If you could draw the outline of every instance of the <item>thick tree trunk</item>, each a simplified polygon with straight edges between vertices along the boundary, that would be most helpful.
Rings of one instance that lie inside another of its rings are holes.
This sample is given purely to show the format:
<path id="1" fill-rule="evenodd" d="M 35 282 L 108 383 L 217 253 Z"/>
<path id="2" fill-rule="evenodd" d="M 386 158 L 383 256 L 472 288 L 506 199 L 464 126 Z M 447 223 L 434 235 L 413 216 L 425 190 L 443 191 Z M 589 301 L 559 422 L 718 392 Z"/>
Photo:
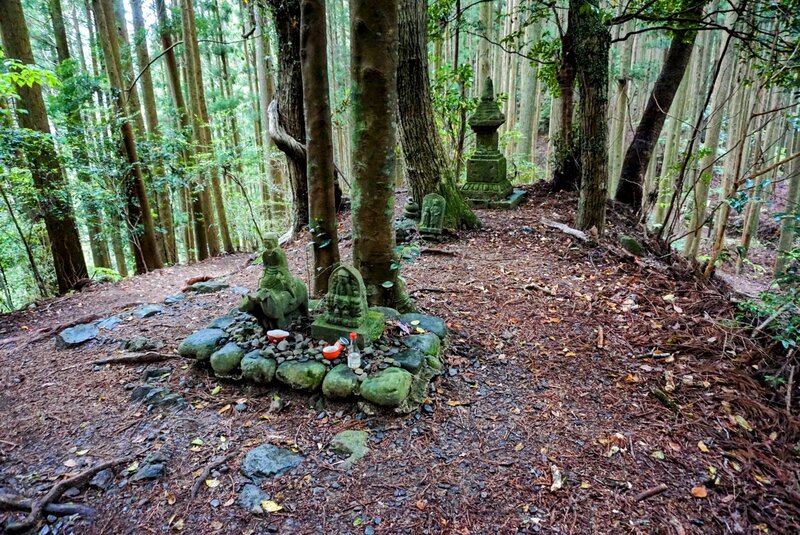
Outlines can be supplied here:
<path id="1" fill-rule="evenodd" d="M 81 279 L 88 275 L 66 182 L 60 166 L 52 139 L 41 88 L 37 83 L 32 85 L 20 85 L 15 88 L 19 96 L 18 105 L 26 112 L 18 114 L 19 127 L 45 134 L 35 143 L 29 144 L 26 153 L 44 220 L 54 264 L 59 293 L 64 293 L 70 289 Z M 34 63 L 25 17 L 20 0 L 4 0 L 0 5 L 0 31 L 6 56 L 26 64 Z"/>
<path id="2" fill-rule="evenodd" d="M 87 187 L 85 193 L 79 196 L 86 215 L 86 223 L 94 267 L 111 268 L 109 250 L 103 234 L 101 207 L 92 194 L 91 189 Z M 75 159 L 79 162 L 78 179 L 88 185 L 92 178 L 83 169 L 89 162 L 87 147 L 91 144 L 86 135 L 87 130 L 84 125 L 80 112 L 80 106 L 76 105 L 67 110 L 67 123 L 66 128 L 69 135 L 69 142 Z M 71 59 L 71 57 L 63 16 L 61 0 L 49 0 L 49 11 L 51 16 L 59 64 Z M 67 77 L 73 76 L 73 69 L 65 71 Z M 85 59 L 81 62 L 85 65 Z"/>
<path id="3" fill-rule="evenodd" d="M 146 130 L 155 142 L 160 137 L 159 122 L 151 73 L 150 68 L 145 68 L 150 62 L 149 52 L 147 46 L 147 35 L 142 12 L 141 0 L 130 0 L 135 35 L 134 40 L 139 67 L 141 73 L 139 83 L 141 87 L 144 104 Z M 162 257 L 166 263 L 173 264 L 177 262 L 177 254 L 172 214 L 171 195 L 169 187 L 164 184 L 159 187 L 153 187 L 157 194 L 157 204 L 158 220 L 161 228 L 157 237 Z M 157 176 L 164 174 L 161 166 L 154 166 L 153 170 Z"/>
<path id="4" fill-rule="evenodd" d="M 613 125 L 613 131 L 609 154 L 609 196 L 613 198 L 616 193 L 624 152 L 626 135 L 628 131 L 628 119 L 630 74 L 634 44 L 636 37 L 631 35 L 623 44 L 620 59 L 620 70 L 617 81 L 616 104 Z M 623 26 L 621 32 L 625 32 L 634 25 L 629 22 Z"/>
<path id="5" fill-rule="evenodd" d="M 643 178 L 651 157 L 653 148 L 659 137 L 667 114 L 685 73 L 698 31 L 689 29 L 675 32 L 663 66 L 638 125 L 632 141 L 627 150 L 622 164 L 616 200 L 629 206 L 638 212 L 641 206 L 643 193 Z M 696 3 L 685 17 L 693 20 L 701 18 L 705 0 L 692 0 Z"/>
<path id="6" fill-rule="evenodd" d="M 596 0 L 570 0 L 570 27 L 575 26 L 574 37 L 575 55 L 581 59 L 577 65 L 577 75 L 580 91 L 580 161 L 581 181 L 576 226 L 583 230 L 594 228 L 602 235 L 605 223 L 605 204 L 607 195 L 608 167 L 607 135 L 608 131 L 607 117 L 608 65 L 609 61 L 610 35 L 600 16 L 600 10 Z"/>
<path id="7" fill-rule="evenodd" d="M 353 167 L 354 171 L 352 201 L 353 235 L 353 262 L 364 278 L 371 304 L 407 309 L 411 306 L 395 265 L 393 217 L 396 133 L 398 37 L 398 0 L 388 0 L 378 3 L 367 0 L 350 0 L 351 56 L 353 147 Z"/>
<path id="8" fill-rule="evenodd" d="M 19 85 L 14 88 L 19 96 L 18 109 L 26 111 L 16 114 L 20 128 L 42 133 L 42 137 L 26 144 L 25 154 L 29 164 L 34 186 L 38 194 L 39 207 L 43 216 L 54 267 L 59 294 L 64 293 L 73 287 L 81 279 L 88 275 L 67 183 L 61 168 L 52 138 L 41 88 L 38 84 Z M 18 0 L 0 1 L 0 32 L 6 56 L 25 64 L 33 64 L 34 60 L 26 22 L 21 4 Z M 65 32 L 59 46 L 59 58 L 69 59 Z"/>
<path id="9" fill-rule="evenodd" d="M 518 157 L 522 160 L 535 161 L 535 140 L 539 122 L 539 110 L 537 104 L 539 90 L 538 65 L 533 65 L 526 60 L 521 67 L 520 122 L 521 139 L 517 151 Z M 542 26 L 538 24 L 531 24 L 526 27 L 525 34 L 527 43 L 532 47 L 540 40 Z"/>
<path id="10" fill-rule="evenodd" d="M 335 201 L 333 149 L 329 95 L 327 55 L 327 26 L 324 0 L 302 0 L 300 45 L 307 140 L 307 167 L 309 202 L 309 228 L 314 244 L 314 275 L 313 294 L 320 297 L 328 292 L 328 282 L 332 269 L 339 261 L 337 222 Z"/>
<path id="11" fill-rule="evenodd" d="M 478 83 L 476 88 L 478 95 L 482 94 L 486 78 L 492 76 L 490 57 L 490 45 L 489 41 L 492 37 L 494 21 L 493 20 L 493 9 L 492 0 L 484 0 L 480 6 L 480 20 L 481 30 L 484 36 L 478 43 L 478 60 L 477 79 Z M 409 16 L 402 13 L 401 16 Z"/>
<path id="12" fill-rule="evenodd" d="M 427 34 L 427 2 L 423 0 L 400 0 L 399 23 L 399 56 L 397 76 L 397 87 L 400 115 L 400 136 L 406 163 L 407 180 L 411 190 L 411 196 L 420 206 L 425 195 L 436 192 L 444 196 L 446 201 L 445 226 L 452 228 L 477 228 L 480 223 L 461 195 L 457 187 L 454 172 L 447 159 L 441 141 L 431 105 L 426 38 Z"/>
<path id="13" fill-rule="evenodd" d="M 278 76 L 277 99 L 280 124 L 287 133 L 303 146 L 306 142 L 303 102 L 303 91 L 300 61 L 300 0 L 266 0 L 270 7 L 278 40 Z M 288 173 L 293 195 L 293 213 L 292 222 L 294 231 L 298 231 L 308 224 L 308 190 L 305 158 L 299 158 L 294 154 L 286 153 Z"/>

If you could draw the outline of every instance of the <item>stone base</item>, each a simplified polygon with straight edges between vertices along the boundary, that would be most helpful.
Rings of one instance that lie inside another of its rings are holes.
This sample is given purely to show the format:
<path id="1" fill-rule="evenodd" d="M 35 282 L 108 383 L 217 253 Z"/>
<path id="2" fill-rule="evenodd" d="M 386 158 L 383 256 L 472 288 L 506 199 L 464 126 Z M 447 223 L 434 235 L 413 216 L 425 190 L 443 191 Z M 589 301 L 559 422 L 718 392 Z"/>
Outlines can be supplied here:
<path id="1" fill-rule="evenodd" d="M 367 343 L 371 343 L 379 338 L 383 332 L 384 326 L 384 317 L 382 313 L 370 309 L 367 313 L 367 318 L 363 325 L 357 328 L 336 325 L 326 322 L 323 315 L 318 316 L 312 324 L 311 329 L 311 333 L 312 337 L 324 340 L 330 344 L 334 344 L 340 337 L 348 338 L 350 332 L 356 332 L 358 335 L 357 342 L 359 347 L 363 348 Z"/>
<path id="2" fill-rule="evenodd" d="M 511 209 L 518 206 L 527 192 L 525 190 L 517 189 L 513 189 L 512 193 L 507 197 L 500 199 L 476 199 L 465 197 L 465 199 L 472 208 L 507 209 Z"/>
<path id="3" fill-rule="evenodd" d="M 467 199 L 472 199 L 484 201 L 501 200 L 512 194 L 513 194 L 513 185 L 506 179 L 502 179 L 497 181 L 487 182 L 470 181 L 469 178 L 466 183 L 461 186 L 462 195 Z"/>

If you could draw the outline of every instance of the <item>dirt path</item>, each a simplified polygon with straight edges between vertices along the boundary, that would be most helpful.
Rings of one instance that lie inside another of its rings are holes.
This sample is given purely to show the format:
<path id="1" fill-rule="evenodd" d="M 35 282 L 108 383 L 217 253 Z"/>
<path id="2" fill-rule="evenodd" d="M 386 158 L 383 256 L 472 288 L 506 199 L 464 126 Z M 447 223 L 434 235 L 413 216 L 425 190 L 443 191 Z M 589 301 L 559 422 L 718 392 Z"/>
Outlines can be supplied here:
<path id="1" fill-rule="evenodd" d="M 228 290 L 189 298 L 148 319 L 128 319 L 101 340 L 74 350 L 55 350 L 51 339 L 27 345 L 24 338 L 5 344 L 0 355 L 0 420 L 14 424 L 0 427 L 0 489 L 31 494 L 49 489 L 53 478 L 99 461 L 126 455 L 138 461 L 156 450 L 167 456 L 166 475 L 152 482 L 132 482 L 122 473 L 108 490 L 84 489 L 74 500 L 99 509 L 93 522 L 77 521 L 74 533 L 154 533 L 181 528 L 184 533 L 706 533 L 793 532 L 798 523 L 797 461 L 792 452 L 798 426 L 766 401 L 767 391 L 750 377 L 740 341 L 720 328 L 719 321 L 731 317 L 730 307 L 718 292 L 651 261 L 632 259 L 607 248 L 586 245 L 538 223 L 542 217 L 570 222 L 567 199 L 533 197 L 517 212 L 481 212 L 485 227 L 436 246 L 456 256 L 424 255 L 403 270 L 420 309 L 445 317 L 452 329 L 447 368 L 423 410 L 408 417 L 366 417 L 351 405 L 329 403 L 325 408 L 318 398 L 221 382 L 206 371 L 175 360 L 165 385 L 192 404 L 180 412 L 151 411 L 129 400 L 131 386 L 141 384 L 145 367 L 93 367 L 92 360 L 118 351 L 114 340 L 140 335 L 164 342 L 168 352 L 187 334 L 236 305 L 237 286 L 254 287 L 261 270 L 239 255 L 99 288 L 5 319 L 0 337 L 19 337 L 22 324 L 34 331 L 59 320 L 118 308 L 126 302 L 157 302 L 178 290 L 185 279 L 196 274 L 230 275 Z M 306 457 L 299 467 L 262 485 L 283 511 L 258 517 L 237 506 L 237 468 L 247 450 L 265 442 L 294 447 Z M 369 430 L 371 453 L 348 471 L 326 449 L 333 434 L 348 428 Z M 220 484 L 189 497 L 195 475 L 222 447 L 235 455 L 229 466 L 210 476 Z M 304 278 L 305 261 L 301 242 L 290 247 L 290 265 Z M 651 395 L 651 387 L 663 390 L 681 407 L 676 414 Z M 637 494 L 663 483 L 665 492 L 637 503 Z M 287 405 L 280 414 L 266 414 L 275 394 Z M 707 497 L 693 497 L 694 487 L 706 489 Z M 64 533 L 71 530 L 62 519 L 54 527 Z M 619 227 L 611 220 L 610 243 Z"/>

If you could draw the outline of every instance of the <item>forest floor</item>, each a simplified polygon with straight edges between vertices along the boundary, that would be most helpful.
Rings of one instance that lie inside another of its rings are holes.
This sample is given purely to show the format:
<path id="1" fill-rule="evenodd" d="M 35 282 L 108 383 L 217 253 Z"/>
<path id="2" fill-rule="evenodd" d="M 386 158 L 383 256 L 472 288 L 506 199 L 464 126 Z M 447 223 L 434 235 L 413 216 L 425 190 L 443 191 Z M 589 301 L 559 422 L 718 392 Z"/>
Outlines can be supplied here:
<path id="1" fill-rule="evenodd" d="M 436 380 L 428 403 L 412 416 L 366 416 L 350 403 L 331 403 L 279 388 L 259 388 L 217 380 L 207 369 L 176 359 L 154 365 L 94 366 L 94 360 L 119 353 L 119 340 L 141 335 L 165 343 L 160 352 L 171 353 L 185 336 L 237 305 L 240 287 L 255 288 L 262 269 L 240 254 L 167 269 L 114 284 L 104 284 L 3 317 L 0 332 L 0 490 L 40 498 L 58 479 L 108 459 L 127 458 L 107 490 L 81 486 L 69 499 L 96 509 L 93 520 L 50 518 L 40 533 L 351 533 L 355 534 L 436 533 L 800 533 L 798 419 L 787 415 L 783 399 L 757 378 L 767 354 L 732 325 L 735 312 L 724 285 L 701 283 L 685 265 L 629 256 L 614 244 L 625 227 L 618 215 L 610 214 L 608 237 L 600 244 L 587 244 L 540 223 L 542 217 L 571 225 L 574 197 L 545 195 L 536 186 L 518 211 L 479 211 L 484 228 L 452 235 L 419 258 L 402 269 L 419 310 L 444 317 L 451 330 L 445 374 Z M 195 275 L 226 276 L 230 287 L 218 293 L 192 296 L 145 320 L 127 316 L 122 324 L 77 349 L 57 349 L 53 339 L 59 325 L 121 313 L 140 303 L 160 303 Z M 246 452 L 263 442 L 293 447 L 305 457 L 301 465 L 261 486 L 283 510 L 256 516 L 238 506 L 238 468 Z M 141 384 L 147 368 L 170 368 L 161 383 L 191 403 L 184 410 L 149 410 L 131 399 L 130 386 Z M 326 449 L 333 435 L 347 428 L 368 430 L 370 453 L 348 470 Z M 157 450 L 166 457 L 166 473 L 154 481 L 130 482 L 125 468 Z M 209 476 L 218 484 L 191 497 L 192 484 L 222 445 L 232 457 Z M 304 239 L 288 245 L 289 262 L 296 274 L 307 279 Z M 343 220 L 341 249 L 348 259 L 352 243 Z M 283 411 L 269 413 L 275 394 L 283 399 Z"/>

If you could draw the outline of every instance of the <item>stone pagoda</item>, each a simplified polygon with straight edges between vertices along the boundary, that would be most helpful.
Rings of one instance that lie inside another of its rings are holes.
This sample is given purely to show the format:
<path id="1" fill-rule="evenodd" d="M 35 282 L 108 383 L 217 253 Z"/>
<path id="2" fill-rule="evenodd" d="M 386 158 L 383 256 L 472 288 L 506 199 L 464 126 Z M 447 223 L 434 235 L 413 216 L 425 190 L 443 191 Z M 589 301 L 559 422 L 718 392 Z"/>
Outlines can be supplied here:
<path id="1" fill-rule="evenodd" d="M 467 162 L 467 173 L 466 182 L 461 189 L 465 199 L 474 207 L 509 208 L 517 205 L 525 192 L 521 190 L 515 190 L 507 177 L 507 161 L 498 148 L 498 129 L 505 121 L 505 117 L 495 100 L 492 79 L 487 77 L 479 105 L 467 122 L 476 135 L 476 150 Z"/>

